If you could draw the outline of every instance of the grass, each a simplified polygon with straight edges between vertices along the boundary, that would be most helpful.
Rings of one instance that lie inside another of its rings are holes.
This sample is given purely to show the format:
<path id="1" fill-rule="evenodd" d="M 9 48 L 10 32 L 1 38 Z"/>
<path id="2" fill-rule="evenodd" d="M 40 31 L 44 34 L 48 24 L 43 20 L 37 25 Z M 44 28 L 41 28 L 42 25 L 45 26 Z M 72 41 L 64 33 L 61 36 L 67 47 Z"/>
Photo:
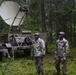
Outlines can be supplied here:
<path id="1" fill-rule="evenodd" d="M 1 63 L 0 61 L 0 75 L 37 75 L 37 74 L 34 64 L 33 60 L 30 59 L 32 58 L 26 57 L 20 57 L 22 58 L 19 57 L 17 58 L 14 59 L 16 60 L 12 60 L 8 58 L 6 59 L 5 57 Z M 54 72 L 55 74 L 56 70 L 54 66 L 55 65 L 54 62 L 54 55 L 50 54 L 46 54 L 48 55 L 45 55 L 44 62 L 45 71 L 45 75 L 55 75 Z M 76 49 L 71 49 L 70 52 L 67 62 L 67 69 L 68 75 L 76 75 L 76 55 L 75 57 L 76 53 Z"/>

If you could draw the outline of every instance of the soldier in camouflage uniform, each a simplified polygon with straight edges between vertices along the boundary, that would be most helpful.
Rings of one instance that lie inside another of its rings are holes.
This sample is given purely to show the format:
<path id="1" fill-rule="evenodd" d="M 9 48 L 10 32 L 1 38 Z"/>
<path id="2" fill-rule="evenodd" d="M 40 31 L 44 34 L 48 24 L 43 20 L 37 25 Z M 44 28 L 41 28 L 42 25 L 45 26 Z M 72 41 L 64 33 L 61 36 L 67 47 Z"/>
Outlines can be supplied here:
<path id="1" fill-rule="evenodd" d="M 44 42 L 42 38 L 41 40 L 39 33 L 35 33 L 34 38 L 35 36 L 35 40 L 33 42 L 33 49 L 31 51 L 31 55 L 33 58 L 35 65 L 38 75 L 40 75 L 41 72 L 42 74 L 43 75 L 44 75 L 44 71 L 43 60 L 45 53 L 45 42 Z"/>
<path id="2" fill-rule="evenodd" d="M 55 57 L 55 65 L 57 72 L 58 75 L 60 75 L 60 62 L 62 65 L 62 71 L 63 75 L 67 75 L 66 70 L 66 62 L 67 56 L 69 52 L 69 48 L 68 41 L 64 38 L 64 34 L 66 33 L 62 32 L 59 32 L 59 38 L 56 42 L 56 46 Z"/>

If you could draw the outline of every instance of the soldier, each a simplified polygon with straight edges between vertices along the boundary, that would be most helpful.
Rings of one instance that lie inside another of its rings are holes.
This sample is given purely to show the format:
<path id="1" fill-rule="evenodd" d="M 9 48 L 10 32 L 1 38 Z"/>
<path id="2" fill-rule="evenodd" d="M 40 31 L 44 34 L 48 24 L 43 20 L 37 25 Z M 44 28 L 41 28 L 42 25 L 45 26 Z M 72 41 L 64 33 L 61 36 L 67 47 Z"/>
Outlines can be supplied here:
<path id="1" fill-rule="evenodd" d="M 44 75 L 44 71 L 43 60 L 45 53 L 45 42 L 44 42 L 42 38 L 41 40 L 39 33 L 35 33 L 34 38 L 35 36 L 35 39 L 33 43 L 33 50 L 31 51 L 31 55 L 33 58 L 35 65 L 38 75 L 40 75 L 41 72 L 42 74 L 43 75 Z"/>
<path id="2" fill-rule="evenodd" d="M 66 62 L 67 56 L 69 52 L 69 47 L 68 42 L 64 37 L 65 33 L 63 32 L 59 32 L 59 38 L 56 42 L 56 46 L 55 57 L 55 65 L 57 72 L 58 75 L 60 75 L 60 62 L 62 65 L 62 71 L 63 75 L 67 75 L 66 70 Z"/>

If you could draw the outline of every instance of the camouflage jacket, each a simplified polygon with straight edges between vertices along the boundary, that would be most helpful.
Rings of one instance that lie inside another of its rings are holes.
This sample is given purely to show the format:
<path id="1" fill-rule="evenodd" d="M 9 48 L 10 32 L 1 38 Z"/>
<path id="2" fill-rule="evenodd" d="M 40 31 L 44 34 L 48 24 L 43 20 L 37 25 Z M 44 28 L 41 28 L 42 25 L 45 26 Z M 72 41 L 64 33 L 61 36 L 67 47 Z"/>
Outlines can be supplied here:
<path id="1" fill-rule="evenodd" d="M 40 56 L 45 55 L 45 51 L 46 53 L 45 48 L 45 41 L 44 43 L 43 39 L 39 38 L 37 41 L 33 41 L 33 49 L 31 51 L 31 56 L 35 57 L 39 57 Z"/>
<path id="2" fill-rule="evenodd" d="M 69 47 L 68 42 L 64 37 L 63 40 L 59 40 L 59 38 L 56 42 L 56 51 L 55 52 L 56 56 L 61 57 L 67 57 L 67 55 L 69 52 Z"/>

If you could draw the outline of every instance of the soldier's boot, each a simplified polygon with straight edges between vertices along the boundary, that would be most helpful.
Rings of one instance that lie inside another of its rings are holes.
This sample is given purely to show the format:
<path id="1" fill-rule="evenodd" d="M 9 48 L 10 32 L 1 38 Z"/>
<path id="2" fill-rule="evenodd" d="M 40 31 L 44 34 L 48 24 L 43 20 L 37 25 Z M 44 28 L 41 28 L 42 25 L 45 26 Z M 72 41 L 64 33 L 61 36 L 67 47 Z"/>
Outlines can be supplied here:
<path id="1" fill-rule="evenodd" d="M 66 62 L 63 62 L 62 65 L 62 71 L 63 75 L 67 75 L 66 66 Z"/>
<path id="2" fill-rule="evenodd" d="M 44 73 L 41 74 L 44 75 Z"/>
<path id="3" fill-rule="evenodd" d="M 40 72 L 38 72 L 38 75 L 40 75 Z"/>
<path id="4" fill-rule="evenodd" d="M 55 74 L 60 75 L 60 69 L 57 69 L 57 73 Z"/>
<path id="5" fill-rule="evenodd" d="M 61 75 L 60 72 L 55 73 L 58 75 Z"/>
<path id="6" fill-rule="evenodd" d="M 63 75 L 67 75 L 67 73 L 63 73 Z"/>
<path id="7" fill-rule="evenodd" d="M 66 75 L 68 74 L 64 74 L 62 75 Z"/>
<path id="8" fill-rule="evenodd" d="M 60 60 L 56 62 L 58 63 L 55 64 L 55 69 L 56 67 L 57 73 L 55 74 L 60 75 Z"/>

